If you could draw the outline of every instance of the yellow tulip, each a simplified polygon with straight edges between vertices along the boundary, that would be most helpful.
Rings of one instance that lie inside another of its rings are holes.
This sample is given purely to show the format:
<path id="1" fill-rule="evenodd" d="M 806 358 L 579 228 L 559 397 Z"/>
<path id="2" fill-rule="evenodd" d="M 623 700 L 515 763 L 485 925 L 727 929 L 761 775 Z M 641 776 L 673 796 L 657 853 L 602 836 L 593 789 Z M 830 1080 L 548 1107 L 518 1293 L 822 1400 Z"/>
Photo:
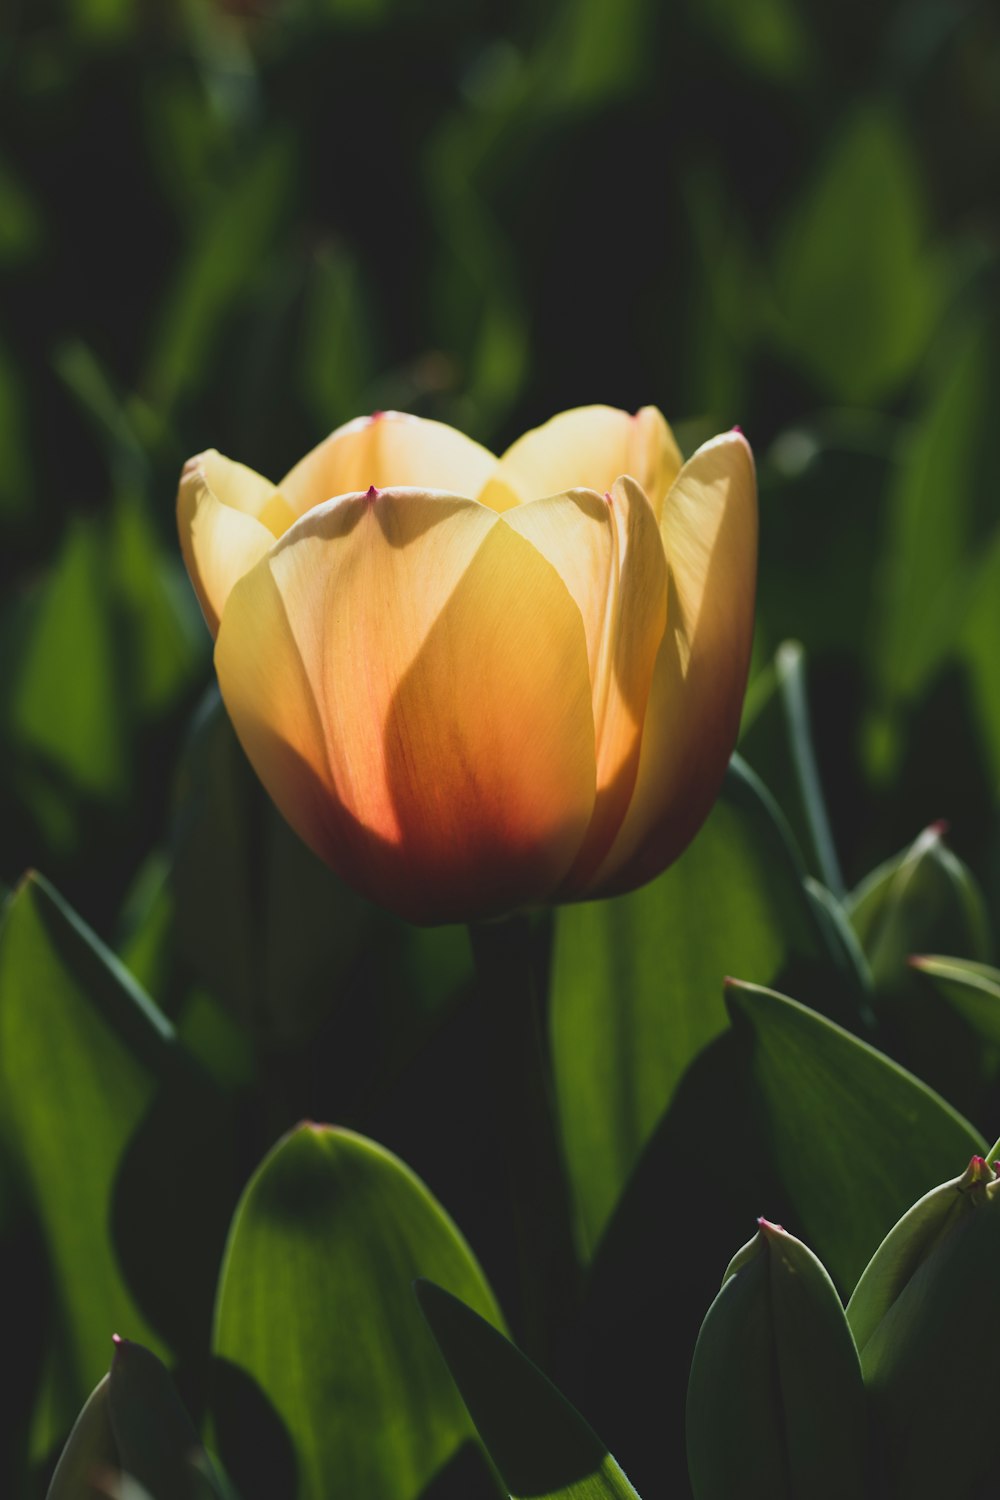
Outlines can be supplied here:
<path id="1" fill-rule="evenodd" d="M 684 464 L 661 413 L 590 407 L 564 413 L 519 439 L 500 459 L 444 424 L 389 412 L 361 418 L 334 432 L 276 485 L 211 450 L 186 465 L 177 498 L 183 555 L 215 642 L 220 691 L 243 747 L 274 802 L 301 837 L 350 884 L 411 920 L 437 922 L 488 916 L 540 902 L 569 900 L 629 890 L 664 869 L 693 837 L 714 800 L 736 736 L 749 659 L 756 571 L 756 485 L 750 447 L 737 430 L 706 443 Z"/>

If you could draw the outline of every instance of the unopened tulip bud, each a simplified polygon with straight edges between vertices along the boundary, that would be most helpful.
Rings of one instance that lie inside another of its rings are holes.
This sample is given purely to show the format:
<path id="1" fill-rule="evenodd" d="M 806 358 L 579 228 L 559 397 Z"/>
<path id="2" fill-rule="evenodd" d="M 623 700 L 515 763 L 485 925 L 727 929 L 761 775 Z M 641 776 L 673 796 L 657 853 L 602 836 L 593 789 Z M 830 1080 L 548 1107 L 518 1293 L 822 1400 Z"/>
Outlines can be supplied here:
<path id="1" fill-rule="evenodd" d="M 984 1159 L 975 1156 L 965 1174 L 922 1200 L 888 1236 L 854 1296 L 865 1315 L 854 1313 L 859 1325 L 868 1327 L 878 1306 L 887 1304 L 860 1351 L 880 1459 L 880 1492 L 893 1500 L 976 1500 L 995 1491 L 989 1477 L 996 1465 L 989 1445 L 971 1434 L 975 1414 L 994 1411 L 1000 1399 L 1000 1361 L 996 1331 L 1000 1321 L 1000 1180 Z"/>
<path id="2" fill-rule="evenodd" d="M 837 1500 L 865 1493 L 866 1437 L 861 1370 L 838 1294 L 823 1266 L 807 1247 L 779 1226 L 760 1219 L 758 1235 L 735 1256 L 699 1334 L 691 1370 L 687 1407 L 688 1463 L 695 1500 L 734 1500 L 738 1497 L 781 1495 L 811 1500 Z"/>

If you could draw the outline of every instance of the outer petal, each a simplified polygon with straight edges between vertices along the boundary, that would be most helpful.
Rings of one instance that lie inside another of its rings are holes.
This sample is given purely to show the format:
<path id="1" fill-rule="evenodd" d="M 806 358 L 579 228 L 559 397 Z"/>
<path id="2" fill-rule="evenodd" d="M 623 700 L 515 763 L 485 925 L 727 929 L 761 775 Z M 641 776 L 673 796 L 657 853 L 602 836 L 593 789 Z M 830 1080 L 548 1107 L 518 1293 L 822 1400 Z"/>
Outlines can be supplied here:
<path id="1" fill-rule="evenodd" d="M 640 885 L 677 857 L 708 815 L 736 739 L 752 643 L 757 547 L 756 484 L 751 450 L 741 435 L 732 432 L 703 445 L 683 468 L 664 505 L 661 529 L 670 577 L 667 627 L 655 668 L 634 794 L 619 834 L 589 886 L 588 894 L 610 894 Z"/>
<path id="2" fill-rule="evenodd" d="M 309 513 L 233 590 L 215 649 L 220 688 L 236 730 L 266 789 L 298 832 L 337 871 L 369 895 L 416 921 L 444 921 L 494 913 L 548 896 L 571 865 L 591 819 L 595 794 L 594 738 L 586 644 L 581 616 L 560 577 L 537 550 L 492 513 L 471 501 L 433 492 L 391 490 L 373 496 L 349 495 Z"/>
<path id="3" fill-rule="evenodd" d="M 655 407 L 645 407 L 634 415 L 602 405 L 568 410 L 519 438 L 503 456 L 489 482 L 478 494 L 481 502 L 500 512 L 520 503 L 581 487 L 607 492 L 622 473 L 632 476 L 642 487 L 659 519 L 661 502 L 681 467 L 681 457 L 666 421 Z"/>
<path id="4" fill-rule="evenodd" d="M 647 498 L 633 479 L 622 478 L 609 496 L 582 489 L 517 507 L 506 514 L 506 522 L 533 543 L 561 575 L 584 617 L 592 689 L 597 768 L 597 797 L 591 826 L 563 890 L 572 891 L 585 881 L 608 850 L 628 807 L 635 783 L 643 726 L 654 666 L 666 622 L 667 570 L 658 527 Z"/>
<path id="5" fill-rule="evenodd" d="M 355 420 L 339 428 L 302 459 L 281 482 L 280 489 L 298 516 L 338 495 L 390 487 L 413 486 L 475 497 L 498 463 L 494 455 L 458 431 L 442 423 L 388 410 Z"/>
<path id="6" fill-rule="evenodd" d="M 250 469 L 224 457 L 213 449 L 190 459 L 182 472 L 177 501 L 177 520 L 183 558 L 211 632 L 216 636 L 225 602 L 234 583 L 258 561 L 294 519 L 274 485 Z"/>

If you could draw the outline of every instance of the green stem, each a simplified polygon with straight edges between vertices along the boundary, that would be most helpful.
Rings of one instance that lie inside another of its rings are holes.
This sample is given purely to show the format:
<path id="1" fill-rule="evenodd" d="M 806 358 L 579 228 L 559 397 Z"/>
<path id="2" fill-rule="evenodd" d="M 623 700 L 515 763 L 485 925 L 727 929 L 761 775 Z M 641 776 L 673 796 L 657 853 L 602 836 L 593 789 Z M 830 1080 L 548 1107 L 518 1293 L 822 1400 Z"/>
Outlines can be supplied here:
<path id="1" fill-rule="evenodd" d="M 557 1346 L 573 1326 L 579 1298 L 579 1269 L 574 1248 L 567 1182 L 559 1139 L 545 1037 L 543 1006 L 536 974 L 531 930 L 526 916 L 515 914 L 493 922 L 471 924 L 469 930 L 477 972 L 493 1080 L 498 1135 L 505 1162 L 517 1252 L 522 1302 L 523 1341 L 527 1351 L 544 1369 L 553 1370 Z"/>

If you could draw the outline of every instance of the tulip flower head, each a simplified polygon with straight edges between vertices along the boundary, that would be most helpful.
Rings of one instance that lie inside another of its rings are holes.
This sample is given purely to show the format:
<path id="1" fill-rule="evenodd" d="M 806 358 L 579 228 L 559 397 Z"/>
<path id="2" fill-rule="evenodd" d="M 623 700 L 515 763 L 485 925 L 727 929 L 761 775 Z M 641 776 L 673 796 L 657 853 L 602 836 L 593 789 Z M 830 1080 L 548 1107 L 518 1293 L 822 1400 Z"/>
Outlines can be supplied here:
<path id="1" fill-rule="evenodd" d="M 277 485 L 212 450 L 188 461 L 179 484 L 178 521 L 184 559 L 215 642 L 220 691 L 243 748 L 276 805 L 302 838 L 348 883 L 407 918 L 424 923 L 482 918 L 529 905 L 623 892 L 651 878 L 680 854 L 711 808 L 736 737 L 749 662 L 756 572 L 756 485 L 750 448 L 738 430 L 714 438 L 684 463 L 660 412 L 588 407 L 564 413 L 518 440 L 500 459 L 444 424 L 386 411 L 335 430 Z"/>

